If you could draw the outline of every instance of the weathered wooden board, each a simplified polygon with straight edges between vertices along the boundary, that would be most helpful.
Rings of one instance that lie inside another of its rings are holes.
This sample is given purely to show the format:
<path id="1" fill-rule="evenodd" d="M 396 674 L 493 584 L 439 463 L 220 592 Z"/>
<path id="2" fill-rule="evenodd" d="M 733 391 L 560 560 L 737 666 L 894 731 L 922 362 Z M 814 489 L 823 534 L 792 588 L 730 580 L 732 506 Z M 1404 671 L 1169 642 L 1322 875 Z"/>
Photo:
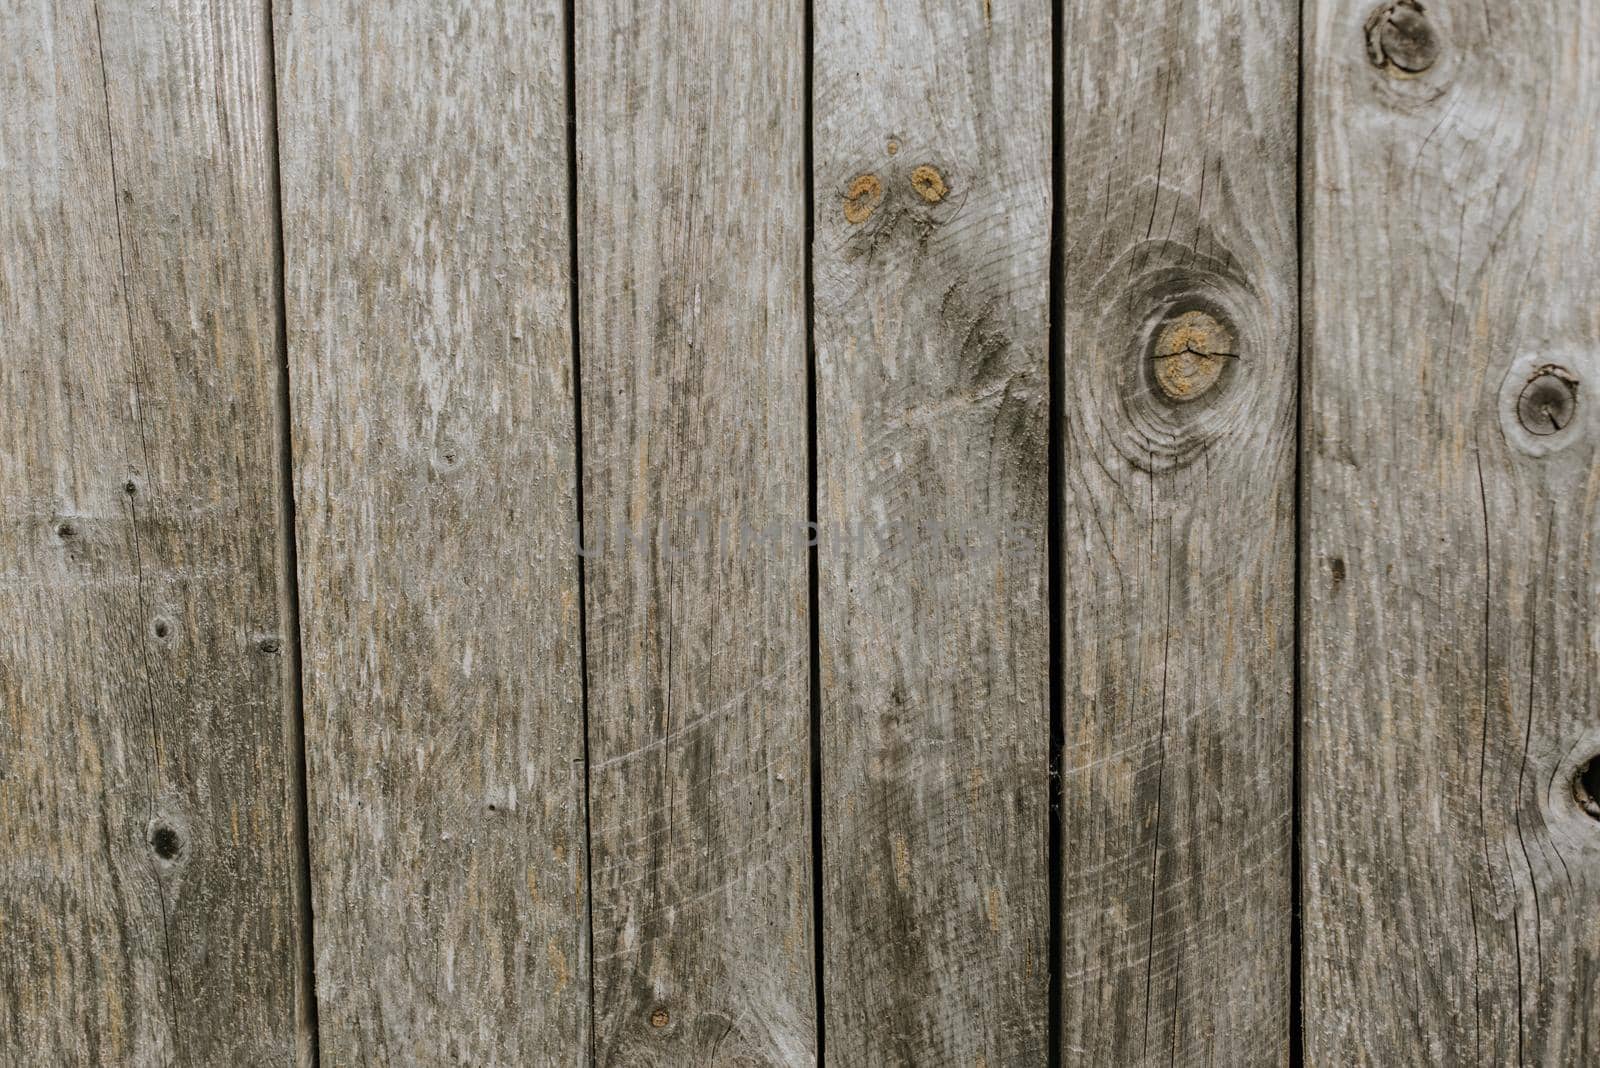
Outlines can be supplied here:
<path id="1" fill-rule="evenodd" d="M 1048 1002 L 1048 613 L 1046 591 L 1050 193 L 1051 12 L 1046 2 L 946 5 L 897 2 L 875 6 L 823 0 L 815 11 L 815 250 L 820 624 L 824 870 L 823 903 L 828 1057 L 839 1064 L 1043 1064 L 1046 1057 Z"/>
<path id="2" fill-rule="evenodd" d="M 1306 1054 L 1308 1063 L 1586 1064 L 1600 1058 L 1600 825 L 1573 798 L 1574 770 L 1600 750 L 1600 624 L 1596 560 L 1600 359 L 1600 185 L 1600 9 L 1581 0 L 1489 5 L 1443 2 L 1387 4 L 1366 24 L 1370 8 L 1321 0 L 1308 5 L 1305 172 L 1306 368 L 1303 722 Z"/>
<path id="3" fill-rule="evenodd" d="M 591 793 L 596 1050 L 600 1064 L 802 1064 L 814 1059 L 808 780 L 808 587 L 806 550 L 789 530 L 772 545 L 741 532 L 804 522 L 807 504 L 803 7 L 764 0 L 638 4 L 630 0 L 585 0 L 576 13 L 577 175 Z"/>
<path id="4" fill-rule="evenodd" d="M 1226 0 L 1216 3 L 1067 0 L 1061 27 L 1062 276 L 1057 314 L 1064 353 L 1059 385 L 1064 425 L 1061 474 L 1062 694 L 1062 1059 L 1086 1063 L 1281 1063 L 1287 1059 L 1289 992 L 1297 258 L 1295 212 L 1297 17 L 1293 0 Z"/>
<path id="5" fill-rule="evenodd" d="M 0 621 L 0 1061 L 9 1064 L 292 1063 L 306 1034 L 296 811 L 294 671 L 280 450 L 270 50 L 265 4 L 244 0 L 47 4 L 30 0 L 0 7 L 0 422 Z"/>
<path id="6" fill-rule="evenodd" d="M 280 8 L 277 29 L 285 239 L 305 672 L 305 708 L 322 1056 L 331 1062 L 572 1064 L 587 1059 L 588 1001 L 578 570 L 571 530 L 576 520 L 563 4 L 550 0 L 512 7 L 487 0 L 371 4 L 355 0 L 299 0 Z"/>

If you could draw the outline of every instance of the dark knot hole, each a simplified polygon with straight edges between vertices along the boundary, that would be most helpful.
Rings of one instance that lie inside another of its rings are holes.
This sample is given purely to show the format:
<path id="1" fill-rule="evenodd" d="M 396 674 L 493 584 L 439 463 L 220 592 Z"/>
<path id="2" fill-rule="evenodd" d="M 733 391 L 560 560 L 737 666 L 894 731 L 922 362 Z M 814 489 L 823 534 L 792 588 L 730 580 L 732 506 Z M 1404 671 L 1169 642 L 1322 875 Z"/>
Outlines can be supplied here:
<path id="1" fill-rule="evenodd" d="M 1579 769 L 1574 779 L 1573 790 L 1576 801 L 1590 817 L 1600 820 L 1600 756 L 1593 757 Z"/>
<path id="2" fill-rule="evenodd" d="M 181 851 L 181 841 L 177 832 L 169 826 L 158 826 L 151 832 L 150 841 L 151 845 L 158 856 L 165 860 L 175 859 Z"/>

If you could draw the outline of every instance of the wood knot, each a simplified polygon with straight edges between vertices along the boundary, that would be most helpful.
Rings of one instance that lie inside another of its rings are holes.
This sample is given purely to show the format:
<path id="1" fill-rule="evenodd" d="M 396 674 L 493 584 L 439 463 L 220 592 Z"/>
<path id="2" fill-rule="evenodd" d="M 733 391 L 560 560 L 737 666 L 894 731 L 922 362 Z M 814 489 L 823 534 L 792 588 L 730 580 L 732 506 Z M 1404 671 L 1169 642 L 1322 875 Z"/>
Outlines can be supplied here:
<path id="1" fill-rule="evenodd" d="M 876 210 L 882 198 L 882 183 L 875 174 L 865 173 L 856 177 L 849 186 L 844 199 L 843 213 L 847 221 L 855 226 L 867 221 Z"/>
<path id="2" fill-rule="evenodd" d="M 434 471 L 441 475 L 452 475 L 461 470 L 466 460 L 465 450 L 460 445 L 448 444 L 436 450 L 433 460 Z"/>
<path id="3" fill-rule="evenodd" d="M 1203 395 L 1214 387 L 1222 374 L 1227 360 L 1237 358 L 1232 332 L 1210 313 L 1198 309 L 1182 313 L 1163 327 L 1157 338 L 1152 359 L 1156 383 L 1167 398 L 1175 402 L 1187 402 Z"/>
<path id="4" fill-rule="evenodd" d="M 1579 380 L 1571 372 L 1562 367 L 1551 364 L 1538 368 L 1523 387 L 1517 400 L 1517 417 L 1520 424 L 1528 433 L 1542 437 L 1558 434 L 1572 424 L 1577 414 Z"/>
<path id="5" fill-rule="evenodd" d="M 148 836 L 149 846 L 161 860 L 171 862 L 180 858 L 183 848 L 183 843 L 178 830 L 168 824 L 158 821 L 151 826 Z"/>
<path id="6" fill-rule="evenodd" d="M 1582 810 L 1593 819 L 1600 820 L 1600 756 L 1591 759 L 1579 768 L 1574 776 L 1572 786 L 1574 799 Z"/>
<path id="7" fill-rule="evenodd" d="M 940 172 L 931 165 L 923 164 L 915 168 L 910 177 L 910 183 L 925 202 L 935 204 L 943 200 L 948 192 L 948 188 Z"/>
<path id="8" fill-rule="evenodd" d="M 1440 43 L 1437 32 L 1426 14 L 1426 10 L 1421 0 L 1391 0 L 1375 8 L 1365 23 L 1366 44 L 1369 61 L 1376 67 L 1404 76 L 1420 74 L 1434 65 L 1439 55 Z"/>
<path id="9" fill-rule="evenodd" d="M 666 1027 L 670 1021 L 669 1013 L 664 1008 L 658 1007 L 650 1013 L 650 1022 L 651 1026 L 658 1029 Z"/>
<path id="10" fill-rule="evenodd" d="M 1590 376 L 1593 357 L 1586 346 L 1551 342 L 1513 357 L 1501 380 L 1497 400 L 1500 427 L 1506 443 L 1523 454 L 1537 458 L 1549 457 L 1586 439 L 1594 416 L 1581 404 L 1580 388 Z"/>

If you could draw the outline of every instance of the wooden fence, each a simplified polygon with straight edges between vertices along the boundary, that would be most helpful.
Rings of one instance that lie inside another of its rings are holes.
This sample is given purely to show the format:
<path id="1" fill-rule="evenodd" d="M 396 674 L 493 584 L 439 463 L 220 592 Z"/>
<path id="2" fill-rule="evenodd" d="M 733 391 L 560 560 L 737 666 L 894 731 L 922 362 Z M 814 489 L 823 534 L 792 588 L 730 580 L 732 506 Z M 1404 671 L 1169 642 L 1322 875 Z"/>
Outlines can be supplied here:
<path id="1" fill-rule="evenodd" d="M 5 0 L 0 13 L 0 1053 L 3 1064 L 863 1065 L 1597 1063 L 1600 1053 L 1600 749 L 1599 474 L 1600 9 L 1584 0 L 662 0 Z"/>

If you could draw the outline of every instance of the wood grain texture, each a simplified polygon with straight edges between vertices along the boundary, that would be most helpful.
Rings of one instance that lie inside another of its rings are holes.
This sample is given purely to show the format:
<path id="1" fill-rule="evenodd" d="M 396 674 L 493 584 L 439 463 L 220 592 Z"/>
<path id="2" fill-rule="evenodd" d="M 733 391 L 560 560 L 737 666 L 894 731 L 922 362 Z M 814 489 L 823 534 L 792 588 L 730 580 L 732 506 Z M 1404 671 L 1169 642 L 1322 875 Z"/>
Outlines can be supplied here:
<path id="1" fill-rule="evenodd" d="M 1288 1055 L 1294 553 L 1294 412 L 1296 377 L 1296 5 L 1288 0 L 1228 0 L 1204 5 L 1067 0 L 1061 25 L 1063 274 L 1058 308 L 1063 356 L 1061 506 L 1063 755 L 1061 1055 L 1065 1063 L 1285 1063 Z"/>
<path id="2" fill-rule="evenodd" d="M 808 503 L 804 284 L 804 22 L 798 2 L 583 0 L 576 21 L 579 252 L 591 790 L 596 1047 L 600 1064 L 804 1064 L 815 1059 L 808 820 L 808 591 L 806 550 L 790 532 L 771 545 L 741 532 L 804 522 Z"/>
<path id="3" fill-rule="evenodd" d="M 1306 157 L 1306 359 L 1304 627 L 1305 1038 L 1308 1063 L 1586 1064 L 1600 1060 L 1600 824 L 1582 812 L 1571 794 L 1575 768 L 1600 750 L 1596 560 L 1600 359 L 1600 187 L 1600 8 L 1574 0 L 1502 5 L 1433 1 L 1389 9 L 1364 41 L 1368 7 L 1320 0 L 1307 5 Z M 1530 432 L 1517 417 L 1518 397 L 1546 364 L 1577 378 L 1577 412 Z M 1413 77 L 1394 65 L 1421 54 L 1434 60 Z"/>
<path id="4" fill-rule="evenodd" d="M 307 1058 L 295 811 L 294 678 L 279 460 L 277 305 L 270 66 L 266 6 L 250 0 L 7 4 L 0 11 L 0 405 L 0 826 L 0 1064 L 150 1064 L 287 1063 Z"/>
<path id="5" fill-rule="evenodd" d="M 581 686 L 567 192 L 563 6 L 554 0 L 510 7 L 485 0 L 374 5 L 354 0 L 297 0 L 277 12 L 287 285 L 305 665 L 305 706 L 322 1054 L 327 1063 L 579 1064 L 588 1054 Z"/>
<path id="6" fill-rule="evenodd" d="M 932 5 L 907 0 L 877 6 L 822 0 L 815 12 L 815 266 L 820 552 L 825 964 L 828 1059 L 840 1064 L 1029 1064 L 1045 1062 L 1048 1003 L 1048 611 L 1046 593 L 1050 187 L 1050 8 L 1046 2 Z"/>

